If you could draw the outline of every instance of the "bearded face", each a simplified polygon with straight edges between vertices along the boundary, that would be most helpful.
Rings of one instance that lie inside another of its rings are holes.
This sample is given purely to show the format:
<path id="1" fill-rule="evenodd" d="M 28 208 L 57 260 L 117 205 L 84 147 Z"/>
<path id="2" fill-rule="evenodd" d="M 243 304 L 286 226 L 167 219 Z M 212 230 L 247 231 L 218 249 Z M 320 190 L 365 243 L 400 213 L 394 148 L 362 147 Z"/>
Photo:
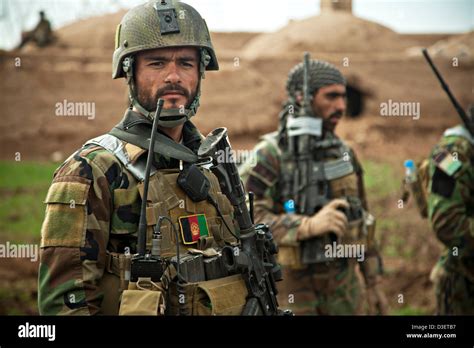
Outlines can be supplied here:
<path id="1" fill-rule="evenodd" d="M 175 47 L 171 48 L 163 48 L 145 51 L 138 54 L 136 60 L 135 81 L 138 102 L 148 111 L 154 111 L 159 98 L 164 99 L 164 109 L 179 108 L 188 108 L 196 96 L 199 79 L 199 65 L 198 52 L 197 48 L 189 47 Z"/>

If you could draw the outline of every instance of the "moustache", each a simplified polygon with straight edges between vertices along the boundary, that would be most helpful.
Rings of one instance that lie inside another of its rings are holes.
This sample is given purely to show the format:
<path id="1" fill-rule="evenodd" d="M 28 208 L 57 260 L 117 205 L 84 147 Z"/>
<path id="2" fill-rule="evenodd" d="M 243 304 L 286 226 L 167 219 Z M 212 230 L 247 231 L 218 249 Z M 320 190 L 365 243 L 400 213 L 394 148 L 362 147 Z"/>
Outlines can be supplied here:
<path id="1" fill-rule="evenodd" d="M 156 99 L 160 98 L 161 97 L 167 93 L 165 92 L 167 92 L 171 91 L 180 93 L 184 96 L 189 100 L 190 96 L 190 94 L 185 88 L 180 85 L 176 84 L 169 84 L 171 85 L 166 85 L 166 86 L 162 88 L 157 90 L 156 95 Z"/>
<path id="2" fill-rule="evenodd" d="M 338 117 L 338 118 L 342 118 L 343 114 L 343 112 L 339 111 L 337 111 L 333 113 L 329 116 L 329 118 Z"/>

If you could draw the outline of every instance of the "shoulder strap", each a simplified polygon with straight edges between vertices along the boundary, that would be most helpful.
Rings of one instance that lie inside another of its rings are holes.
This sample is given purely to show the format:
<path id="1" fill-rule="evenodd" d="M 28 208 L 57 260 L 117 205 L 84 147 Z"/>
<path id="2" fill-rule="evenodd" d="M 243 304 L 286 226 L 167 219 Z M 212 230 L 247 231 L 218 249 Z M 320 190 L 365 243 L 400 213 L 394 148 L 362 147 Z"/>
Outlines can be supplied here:
<path id="1" fill-rule="evenodd" d="M 97 145 L 102 147 L 113 154 L 130 172 L 134 177 L 140 181 L 144 181 L 145 171 L 145 161 L 139 159 L 133 163 L 132 162 L 126 150 L 125 149 L 122 141 L 116 137 L 110 134 L 105 134 L 98 137 L 89 140 L 83 145 L 85 146 L 91 144 Z M 156 171 L 152 167 L 151 175 Z"/>
<path id="2" fill-rule="evenodd" d="M 171 139 L 157 132 L 156 137 L 156 141 L 154 147 L 155 152 L 168 157 L 173 158 L 187 162 L 192 163 L 196 162 L 198 158 L 197 155 L 184 145 L 176 143 Z M 117 138 L 145 149 L 149 149 L 150 139 L 150 134 L 144 131 L 139 127 L 131 127 L 126 131 L 116 127 L 114 127 L 109 133 Z"/>

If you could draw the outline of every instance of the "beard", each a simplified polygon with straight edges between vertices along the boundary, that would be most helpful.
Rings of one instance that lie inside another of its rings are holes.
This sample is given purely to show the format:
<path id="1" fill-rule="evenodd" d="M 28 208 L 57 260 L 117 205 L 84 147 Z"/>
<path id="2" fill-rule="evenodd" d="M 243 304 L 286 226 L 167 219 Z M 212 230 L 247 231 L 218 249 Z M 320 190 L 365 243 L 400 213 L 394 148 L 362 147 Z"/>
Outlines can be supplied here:
<path id="1" fill-rule="evenodd" d="M 186 99 L 185 108 L 189 108 L 196 95 L 197 91 L 191 94 L 190 92 L 180 85 L 176 84 L 169 84 L 164 87 L 159 89 L 153 94 L 147 90 L 142 90 L 137 87 L 137 98 L 139 103 L 147 110 L 151 112 L 155 111 L 157 105 L 158 99 L 164 95 L 168 91 L 177 91 L 181 93 Z M 181 105 L 177 105 L 176 108 L 181 107 Z M 177 102 L 173 102 L 174 105 Z"/>
<path id="2" fill-rule="evenodd" d="M 335 123 L 331 122 L 331 119 L 335 117 L 341 119 L 343 115 L 343 112 L 339 111 L 336 111 L 323 120 L 323 128 L 328 131 L 333 132 L 334 132 L 335 129 L 338 123 Z"/>

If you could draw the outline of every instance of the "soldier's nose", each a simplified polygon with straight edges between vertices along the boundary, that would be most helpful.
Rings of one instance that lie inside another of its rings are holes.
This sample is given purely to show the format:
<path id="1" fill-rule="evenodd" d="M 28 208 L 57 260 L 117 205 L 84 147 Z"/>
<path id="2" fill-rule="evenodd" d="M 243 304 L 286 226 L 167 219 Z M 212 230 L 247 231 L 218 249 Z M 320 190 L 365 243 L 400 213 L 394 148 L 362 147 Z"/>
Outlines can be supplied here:
<path id="1" fill-rule="evenodd" d="M 170 83 L 180 83 L 181 81 L 181 79 L 175 64 L 170 64 L 170 66 L 167 72 L 166 73 L 165 82 Z"/>
<path id="2" fill-rule="evenodd" d="M 342 113 L 344 113 L 346 109 L 346 104 L 345 100 L 341 98 L 342 99 L 339 99 L 336 106 L 337 110 L 341 112 Z"/>

